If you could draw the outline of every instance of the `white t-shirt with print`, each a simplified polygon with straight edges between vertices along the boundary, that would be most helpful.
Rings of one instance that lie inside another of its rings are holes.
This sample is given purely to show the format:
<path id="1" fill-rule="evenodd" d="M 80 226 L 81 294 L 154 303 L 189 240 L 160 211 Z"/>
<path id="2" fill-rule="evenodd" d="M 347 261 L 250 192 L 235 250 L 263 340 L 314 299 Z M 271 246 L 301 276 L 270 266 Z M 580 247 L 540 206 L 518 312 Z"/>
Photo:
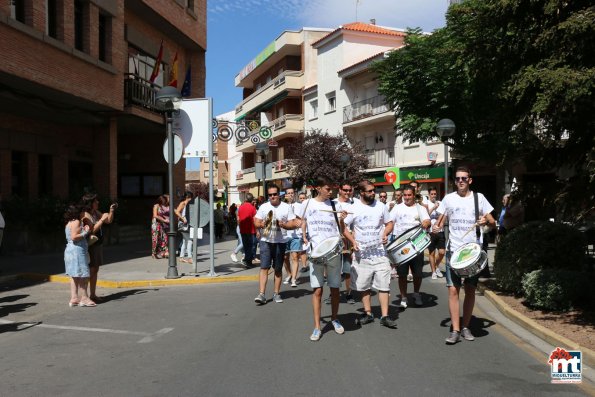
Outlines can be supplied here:
<path id="1" fill-rule="evenodd" d="M 302 206 L 301 204 L 296 202 L 297 203 L 294 203 L 288 204 L 290 208 L 289 209 L 290 214 L 292 214 L 296 217 L 301 217 L 301 215 L 303 211 Z M 292 239 L 298 238 L 302 239 L 302 228 L 300 227 L 295 229 L 287 231 L 287 235 Z"/>
<path id="2" fill-rule="evenodd" d="M 462 197 L 456 192 L 446 195 L 437 210 L 438 214 L 444 214 L 448 215 L 450 250 L 453 251 L 466 243 L 473 242 L 481 244 L 483 236 L 481 234 L 478 242 L 475 230 L 469 231 L 480 216 L 486 215 L 493 211 L 493 207 L 481 193 L 478 193 L 478 209 L 479 213 L 475 216 L 475 209 L 473 193 L 470 190 L 466 197 Z"/>
<path id="3" fill-rule="evenodd" d="M 412 206 L 407 206 L 404 202 L 395 206 L 391 212 L 391 220 L 394 222 L 394 226 L 392 234 L 395 236 L 399 236 L 409 229 L 420 225 L 422 221 L 430 219 L 426 209 L 422 205 L 415 204 Z"/>
<path id="4" fill-rule="evenodd" d="M 382 240 L 385 224 L 391 221 L 387 206 L 376 200 L 370 205 L 364 204 L 358 198 L 350 208 L 350 213 L 345 220 L 345 224 L 351 226 L 355 239 L 359 246 L 359 251 L 354 254 L 362 259 L 370 259 L 385 256 L 386 252 Z"/>
<path id="5" fill-rule="evenodd" d="M 428 204 L 428 211 L 430 218 L 431 223 L 430 230 L 431 231 L 433 226 L 437 221 L 439 219 L 440 215 L 437 211 L 437 207 L 438 207 L 440 203 L 439 201 L 433 202 L 429 201 Z M 443 229 L 439 230 L 442 231 L 442 230 Z M 431 213 L 429 212 L 432 211 Z"/>
<path id="6" fill-rule="evenodd" d="M 289 212 L 290 207 L 286 202 L 281 202 L 277 207 L 273 206 L 269 201 L 260 206 L 255 217 L 261 220 L 266 220 L 267 216 L 270 211 L 273 211 L 273 220 L 285 222 L 295 219 L 295 214 Z M 287 230 L 279 227 L 276 231 L 272 231 L 270 236 L 261 235 L 261 241 L 264 241 L 272 243 L 282 243 L 286 242 L 290 239 L 287 234 Z"/>
<path id="7" fill-rule="evenodd" d="M 305 211 L 301 217 L 307 224 L 307 232 L 313 248 L 326 239 L 340 236 L 339 228 L 334 215 L 332 212 L 332 208 L 330 200 L 326 200 L 322 202 L 312 198 L 302 203 L 302 212 Z"/>

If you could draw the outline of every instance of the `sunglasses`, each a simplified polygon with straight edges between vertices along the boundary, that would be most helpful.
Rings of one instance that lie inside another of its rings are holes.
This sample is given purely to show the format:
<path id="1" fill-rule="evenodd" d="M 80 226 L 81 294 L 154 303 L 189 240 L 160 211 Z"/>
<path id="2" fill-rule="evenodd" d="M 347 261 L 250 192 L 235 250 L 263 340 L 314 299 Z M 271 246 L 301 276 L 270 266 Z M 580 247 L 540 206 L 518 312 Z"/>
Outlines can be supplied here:
<path id="1" fill-rule="evenodd" d="M 372 190 L 364 190 L 365 193 L 368 193 L 375 192 L 375 189 L 370 189 Z"/>
<path id="2" fill-rule="evenodd" d="M 456 182 L 463 181 L 463 182 L 467 182 L 469 179 L 469 177 L 456 177 L 454 178 Z"/>
<path id="3" fill-rule="evenodd" d="M 387 196 L 383 195 L 378 196 L 381 198 L 387 198 Z"/>
<path id="4" fill-rule="evenodd" d="M 341 189 L 342 191 L 346 192 L 350 192 L 353 190 L 351 189 Z"/>
<path id="5" fill-rule="evenodd" d="M 272 197 L 277 196 L 280 194 L 278 193 L 270 193 L 269 192 L 268 197 Z"/>

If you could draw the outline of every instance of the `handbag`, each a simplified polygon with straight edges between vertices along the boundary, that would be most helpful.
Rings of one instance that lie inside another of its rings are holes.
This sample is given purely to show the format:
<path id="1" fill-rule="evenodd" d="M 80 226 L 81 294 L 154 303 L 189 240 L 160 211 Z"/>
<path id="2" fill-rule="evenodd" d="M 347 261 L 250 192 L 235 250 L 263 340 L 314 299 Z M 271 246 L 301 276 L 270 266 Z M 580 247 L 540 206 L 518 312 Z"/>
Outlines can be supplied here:
<path id="1" fill-rule="evenodd" d="M 189 224 L 181 221 L 179 221 L 178 224 L 178 230 L 182 232 L 187 232 L 189 229 Z"/>
<path id="2" fill-rule="evenodd" d="M 99 241 L 99 238 L 95 235 L 90 234 L 88 238 L 88 246 L 90 247 Z"/>

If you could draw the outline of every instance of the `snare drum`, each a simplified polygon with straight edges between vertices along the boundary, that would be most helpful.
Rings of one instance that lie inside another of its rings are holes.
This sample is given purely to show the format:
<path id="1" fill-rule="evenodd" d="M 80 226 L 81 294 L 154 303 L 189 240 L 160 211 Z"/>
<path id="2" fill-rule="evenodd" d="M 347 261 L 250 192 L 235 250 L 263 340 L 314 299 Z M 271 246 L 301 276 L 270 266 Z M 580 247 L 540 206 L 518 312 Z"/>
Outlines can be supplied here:
<path id="1" fill-rule="evenodd" d="M 319 244 L 313 248 L 309 256 L 309 259 L 312 264 L 321 266 L 325 265 L 330 267 L 341 266 L 341 259 L 342 241 L 340 237 L 332 237 L 324 240 Z"/>
<path id="2" fill-rule="evenodd" d="M 430 245 L 431 239 L 428 233 L 423 230 L 421 226 L 416 226 L 399 235 L 396 240 L 389 244 L 386 248 L 388 259 L 393 263 L 399 265 L 408 261 L 419 255 L 423 254 L 424 250 Z"/>
<path id="3" fill-rule="evenodd" d="M 474 243 L 467 243 L 452 252 L 452 255 L 450 261 L 450 267 L 459 277 L 472 277 L 477 275 L 484 269 L 487 264 L 487 253 L 483 251 L 481 245 Z"/>

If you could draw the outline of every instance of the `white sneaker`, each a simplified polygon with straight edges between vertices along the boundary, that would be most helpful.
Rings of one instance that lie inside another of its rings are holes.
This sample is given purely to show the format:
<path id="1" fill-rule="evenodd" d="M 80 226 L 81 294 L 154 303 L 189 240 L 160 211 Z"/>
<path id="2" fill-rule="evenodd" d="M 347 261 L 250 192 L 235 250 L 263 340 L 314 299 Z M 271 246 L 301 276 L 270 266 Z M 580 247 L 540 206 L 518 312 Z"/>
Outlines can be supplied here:
<path id="1" fill-rule="evenodd" d="M 432 279 L 434 280 L 438 278 L 437 274 L 434 272 L 433 272 L 431 276 Z"/>
<path id="2" fill-rule="evenodd" d="M 284 279 L 283 284 L 288 285 L 291 279 L 291 276 L 288 276 L 288 277 Z"/>
<path id="3" fill-rule="evenodd" d="M 407 276 L 407 280 L 408 282 L 412 282 L 413 280 L 413 276 L 412 274 L 408 274 Z"/>
<path id="4" fill-rule="evenodd" d="M 297 287 L 297 280 L 293 279 L 291 282 L 291 287 Z"/>
<path id="5" fill-rule="evenodd" d="M 442 278 L 443 276 L 443 275 L 439 268 L 437 268 L 435 272 L 435 273 L 438 278 Z"/>
<path id="6" fill-rule="evenodd" d="M 415 304 L 418 306 L 422 306 L 423 304 L 423 302 L 422 297 L 420 293 L 413 293 L 413 296 L 415 300 Z"/>
<path id="7" fill-rule="evenodd" d="M 400 307 L 404 309 L 406 309 L 408 305 L 407 302 L 407 298 L 405 297 L 406 298 L 402 298 L 400 303 Z"/>
<path id="8" fill-rule="evenodd" d="M 231 255 L 230 255 L 233 262 L 235 263 L 239 262 L 239 261 L 236 254 L 235 253 L 231 253 Z"/>

